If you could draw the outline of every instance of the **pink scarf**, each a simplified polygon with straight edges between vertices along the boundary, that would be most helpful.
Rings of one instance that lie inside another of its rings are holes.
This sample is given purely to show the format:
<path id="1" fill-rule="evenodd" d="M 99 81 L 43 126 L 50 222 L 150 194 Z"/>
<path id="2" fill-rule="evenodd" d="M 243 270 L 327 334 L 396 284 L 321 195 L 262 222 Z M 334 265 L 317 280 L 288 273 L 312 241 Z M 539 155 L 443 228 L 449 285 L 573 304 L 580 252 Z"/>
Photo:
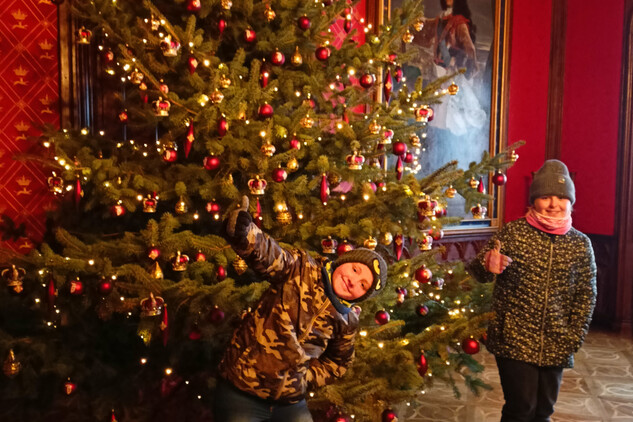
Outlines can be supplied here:
<path id="1" fill-rule="evenodd" d="M 529 208 L 528 212 L 525 217 L 527 222 L 532 226 L 547 233 L 558 235 L 564 235 L 571 229 L 572 223 L 571 214 L 563 218 L 558 218 L 546 216 L 537 212 L 533 208 Z"/>

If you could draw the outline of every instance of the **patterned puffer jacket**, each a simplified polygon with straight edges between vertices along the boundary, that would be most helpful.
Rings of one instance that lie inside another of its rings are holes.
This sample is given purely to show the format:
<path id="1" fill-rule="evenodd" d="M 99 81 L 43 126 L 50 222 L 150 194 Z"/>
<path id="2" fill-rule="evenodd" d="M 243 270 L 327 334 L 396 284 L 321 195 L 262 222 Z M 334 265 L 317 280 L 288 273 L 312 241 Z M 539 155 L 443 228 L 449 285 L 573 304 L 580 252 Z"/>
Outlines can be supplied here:
<path id="1" fill-rule="evenodd" d="M 492 305 L 494 317 L 488 328 L 487 348 L 494 355 L 543 366 L 573 367 L 573 355 L 580 347 L 588 330 L 596 299 L 596 267 L 591 242 L 587 236 L 573 228 L 565 235 L 551 235 L 532 226 L 523 218 L 508 224 L 492 237 L 489 243 L 468 266 L 469 273 L 482 282 L 495 282 Z M 502 243 L 501 253 L 510 257 L 513 262 L 498 276 L 484 269 L 484 254 L 494 247 L 495 239 Z"/>
<path id="2" fill-rule="evenodd" d="M 343 316 L 336 310 L 324 292 L 322 263 L 316 261 L 305 252 L 299 250 L 291 251 L 283 249 L 271 238 L 252 223 L 248 226 L 247 241 L 231 245 L 254 271 L 267 278 L 272 285 L 263 295 L 255 310 L 246 315 L 241 325 L 236 331 L 219 367 L 220 375 L 242 391 L 265 399 L 285 403 L 296 402 L 304 398 L 309 385 L 323 386 L 333 378 L 342 376 L 353 359 L 354 353 L 354 338 L 358 328 L 358 314 L 352 311 Z"/>

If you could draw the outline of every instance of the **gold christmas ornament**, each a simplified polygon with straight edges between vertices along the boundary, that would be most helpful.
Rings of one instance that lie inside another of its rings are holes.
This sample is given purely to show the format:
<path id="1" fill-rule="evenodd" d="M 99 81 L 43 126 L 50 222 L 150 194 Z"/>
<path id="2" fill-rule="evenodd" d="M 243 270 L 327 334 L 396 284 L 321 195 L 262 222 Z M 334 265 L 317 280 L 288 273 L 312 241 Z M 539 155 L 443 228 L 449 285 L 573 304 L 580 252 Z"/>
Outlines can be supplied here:
<path id="1" fill-rule="evenodd" d="M 297 45 L 295 51 L 291 57 L 291 63 L 295 66 L 299 66 L 303 64 L 303 58 L 300 52 L 299 53 L 299 48 Z"/>
<path id="2" fill-rule="evenodd" d="M 263 154 L 268 157 L 272 157 L 274 154 L 276 150 L 276 148 L 269 142 L 265 142 L 260 149 Z"/>
<path id="3" fill-rule="evenodd" d="M 236 256 L 236 257 L 232 263 L 232 265 L 239 276 L 245 273 L 248 268 L 248 266 L 244 260 L 239 256 Z"/>
<path id="4" fill-rule="evenodd" d="M 12 378 L 16 376 L 20 372 L 21 368 L 21 364 L 16 358 L 13 350 L 10 349 L 6 358 L 3 365 L 3 372 L 7 377 Z"/>
<path id="5" fill-rule="evenodd" d="M 269 22 L 275 19 L 276 15 L 276 14 L 270 5 L 266 5 L 266 10 L 265 8 L 264 15 L 265 17 Z"/>
<path id="6" fill-rule="evenodd" d="M 413 24 L 413 27 L 416 32 L 417 32 L 421 31 L 424 27 L 424 21 L 422 18 L 418 18 Z"/>
<path id="7" fill-rule="evenodd" d="M 315 122 L 314 121 L 309 115 L 306 115 L 305 117 L 300 120 L 300 123 L 303 128 L 309 129 L 313 127 Z"/>
<path id="8" fill-rule="evenodd" d="M 407 44 L 412 42 L 414 38 L 414 36 L 408 28 L 405 33 L 402 36 L 402 41 Z"/>
<path id="9" fill-rule="evenodd" d="M 152 31 L 157 31 L 160 26 L 160 20 L 153 15 L 151 15 L 150 22 L 150 27 Z"/>
<path id="10" fill-rule="evenodd" d="M 224 88 L 228 88 L 231 84 L 232 82 L 230 78 L 226 75 L 224 74 L 222 74 L 219 79 L 219 83 L 220 87 Z"/>
<path id="11" fill-rule="evenodd" d="M 454 82 L 452 82 L 447 89 L 448 93 L 451 95 L 455 95 L 458 93 L 459 89 L 458 85 Z"/>
<path id="12" fill-rule="evenodd" d="M 375 135 L 379 134 L 380 131 L 382 127 L 376 120 L 374 120 L 370 123 L 369 128 L 369 130 L 371 134 Z"/>
<path id="13" fill-rule="evenodd" d="M 431 236 L 425 233 L 422 233 L 421 237 L 418 241 L 418 246 L 421 251 L 427 251 L 432 249 L 433 239 Z"/>
<path id="14" fill-rule="evenodd" d="M 512 150 L 510 155 L 510 159 L 513 163 L 517 161 L 519 157 L 519 155 L 513 150 Z"/>
<path id="15" fill-rule="evenodd" d="M 211 101 L 213 104 L 217 104 L 221 103 L 224 98 L 224 94 L 218 90 L 216 89 L 215 91 L 211 93 L 209 97 Z"/>
<path id="16" fill-rule="evenodd" d="M 163 279 L 164 277 L 164 275 L 160 266 L 158 262 L 155 262 L 150 272 L 152 278 L 157 279 Z"/>
<path id="17" fill-rule="evenodd" d="M 144 74 L 136 69 L 130 74 L 129 78 L 132 83 L 136 85 L 140 85 L 144 78 Z"/>
<path id="18" fill-rule="evenodd" d="M 409 140 L 411 144 L 411 147 L 418 148 L 422 147 L 421 146 L 421 141 L 419 136 L 415 133 L 411 133 L 409 136 Z"/>
<path id="19" fill-rule="evenodd" d="M 457 192 L 455 188 L 454 189 L 452 185 L 449 185 L 449 186 L 445 191 L 444 193 L 447 198 L 454 198 Z"/>
<path id="20" fill-rule="evenodd" d="M 2 278 L 6 281 L 7 287 L 15 293 L 20 293 L 24 290 L 23 287 L 23 280 L 25 276 L 26 272 L 23 268 L 19 268 L 12 264 L 11 268 L 7 268 L 3 270 L 1 274 Z"/>
<path id="21" fill-rule="evenodd" d="M 298 170 L 299 169 L 299 165 L 298 160 L 294 157 L 293 157 L 287 162 L 286 167 L 289 172 L 293 172 Z"/>
<path id="22" fill-rule="evenodd" d="M 221 2 L 222 8 L 226 10 L 230 10 L 231 9 L 233 4 L 231 0 L 222 0 Z"/>
<path id="23" fill-rule="evenodd" d="M 181 215 L 187 213 L 188 209 L 188 207 L 183 197 L 181 196 L 179 200 L 176 204 L 175 206 L 175 210 L 176 214 L 180 214 Z"/>
<path id="24" fill-rule="evenodd" d="M 469 186 L 473 189 L 477 189 L 478 185 L 479 187 L 479 182 L 473 175 L 469 181 Z"/>
<path id="25" fill-rule="evenodd" d="M 375 250 L 376 247 L 378 243 L 377 241 L 374 237 L 370 236 L 364 241 L 364 245 L 367 249 L 374 250 Z"/>
<path id="26" fill-rule="evenodd" d="M 280 203 L 276 205 L 276 215 L 277 221 L 283 225 L 287 225 L 291 223 L 292 221 L 292 216 L 288 209 L 287 205 L 284 203 Z"/>
<path id="27" fill-rule="evenodd" d="M 380 241 L 380 243 L 384 245 L 390 245 L 393 241 L 393 236 L 390 232 L 386 232 L 381 236 Z"/>

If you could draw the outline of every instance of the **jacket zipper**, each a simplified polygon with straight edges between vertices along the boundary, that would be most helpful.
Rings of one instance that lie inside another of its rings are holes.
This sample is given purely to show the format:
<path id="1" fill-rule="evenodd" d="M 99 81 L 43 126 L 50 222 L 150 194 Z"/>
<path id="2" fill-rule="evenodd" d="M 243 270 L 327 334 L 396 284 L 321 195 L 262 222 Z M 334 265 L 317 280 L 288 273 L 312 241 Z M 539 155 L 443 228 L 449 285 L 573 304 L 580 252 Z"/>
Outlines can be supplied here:
<path id="1" fill-rule="evenodd" d="M 550 251 L 548 265 L 547 278 L 543 311 L 542 319 L 541 334 L 541 340 L 539 356 L 539 365 L 542 365 L 544 344 L 545 328 L 546 319 L 546 315 L 548 304 L 549 288 L 551 271 L 553 254 L 553 248 L 554 244 L 553 239 L 550 239 Z"/>
<path id="2" fill-rule="evenodd" d="M 317 312 L 312 318 L 303 333 L 296 339 L 300 343 L 305 338 L 310 331 L 316 320 L 329 305 L 329 301 L 325 301 L 321 307 Z M 283 379 L 274 397 L 274 400 L 278 400 L 281 396 L 285 385 L 285 383 L 288 377 L 288 371 L 285 371 Z"/>

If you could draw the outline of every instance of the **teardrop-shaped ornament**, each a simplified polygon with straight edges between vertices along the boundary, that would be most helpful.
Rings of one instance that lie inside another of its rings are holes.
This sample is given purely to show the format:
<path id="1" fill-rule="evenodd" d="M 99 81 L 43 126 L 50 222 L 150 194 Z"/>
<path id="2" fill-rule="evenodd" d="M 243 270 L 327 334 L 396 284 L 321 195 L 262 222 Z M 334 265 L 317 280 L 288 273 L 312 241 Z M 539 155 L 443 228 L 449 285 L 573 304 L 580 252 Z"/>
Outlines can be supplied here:
<path id="1" fill-rule="evenodd" d="M 322 177 L 320 191 L 320 198 L 323 205 L 327 205 L 327 202 L 329 198 L 330 191 L 327 179 L 327 175 L 323 172 Z"/>

